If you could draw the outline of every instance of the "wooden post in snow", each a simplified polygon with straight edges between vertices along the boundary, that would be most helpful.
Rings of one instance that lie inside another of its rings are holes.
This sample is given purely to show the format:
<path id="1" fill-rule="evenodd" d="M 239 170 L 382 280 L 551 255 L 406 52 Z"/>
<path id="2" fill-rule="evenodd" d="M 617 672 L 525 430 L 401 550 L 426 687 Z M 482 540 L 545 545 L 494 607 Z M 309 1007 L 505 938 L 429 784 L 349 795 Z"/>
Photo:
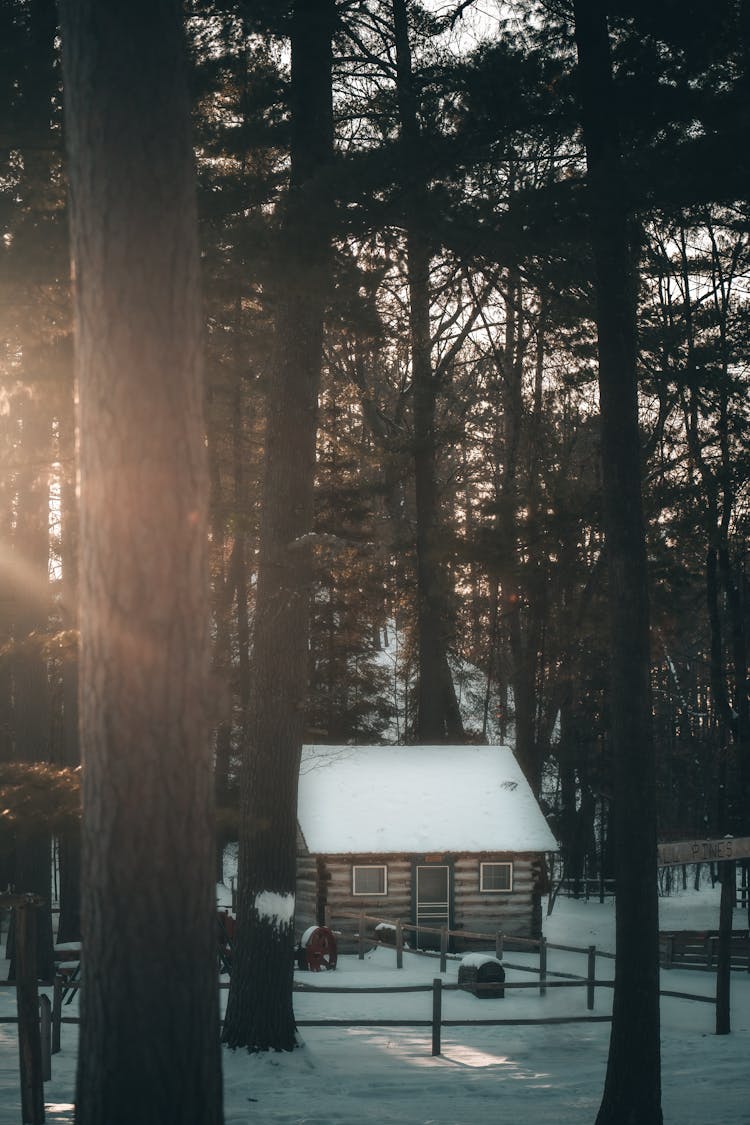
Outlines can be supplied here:
<path id="1" fill-rule="evenodd" d="M 432 1056 L 439 1056 L 441 1053 L 441 1030 L 442 1008 L 442 982 L 441 978 L 434 978 L 433 983 L 433 1005 L 432 1028 Z"/>
<path id="2" fill-rule="evenodd" d="M 36 905 L 30 900 L 16 903 L 16 983 L 22 1118 L 24 1125 L 41 1125 L 45 1120 L 44 1109 L 43 1081 L 36 956 Z"/>
<path id="3" fill-rule="evenodd" d="M 51 1028 L 52 1020 L 51 1003 L 47 995 L 42 994 L 39 998 L 40 1037 L 42 1072 L 43 1083 L 51 1080 L 51 1065 L 52 1045 Z"/>
<path id="4" fill-rule="evenodd" d="M 51 1052 L 53 1054 L 59 1053 L 61 1047 L 62 991 L 63 985 L 62 978 L 58 972 L 55 977 L 53 985 L 52 1020 L 52 1029 Z"/>
<path id="5" fill-rule="evenodd" d="M 719 865 L 721 888 L 719 927 L 717 955 L 716 1002 L 716 1035 L 730 1034 L 730 987 L 731 965 L 731 944 L 733 912 L 736 889 L 735 862 L 726 860 Z"/>
<path id="6" fill-rule="evenodd" d="M 396 923 L 395 936 L 396 958 L 396 965 L 397 969 L 403 969 L 403 930 L 401 922 L 399 918 Z"/>
<path id="7" fill-rule="evenodd" d="M 539 992 L 540 996 L 546 996 L 547 962 L 547 943 L 546 938 L 542 936 L 539 943 L 539 980 L 540 978 Z"/>
<path id="8" fill-rule="evenodd" d="M 595 986 L 596 968 L 596 947 L 591 944 L 588 948 L 587 985 L 587 1009 L 590 1011 L 594 1009 Z"/>

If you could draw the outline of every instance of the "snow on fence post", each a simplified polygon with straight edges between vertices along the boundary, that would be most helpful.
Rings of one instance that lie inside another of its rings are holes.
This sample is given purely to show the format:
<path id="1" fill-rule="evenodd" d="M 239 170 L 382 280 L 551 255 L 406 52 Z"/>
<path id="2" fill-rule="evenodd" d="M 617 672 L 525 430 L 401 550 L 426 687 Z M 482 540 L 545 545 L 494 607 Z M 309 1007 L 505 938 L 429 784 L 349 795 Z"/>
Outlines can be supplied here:
<path id="1" fill-rule="evenodd" d="M 448 937 L 448 927 L 442 926 L 440 933 L 440 970 L 441 974 L 445 974 L 447 971 L 447 959 Z"/>
<path id="2" fill-rule="evenodd" d="M 61 975 L 59 973 L 55 975 L 53 986 L 52 1021 L 51 1053 L 55 1054 L 60 1052 L 61 1026 L 62 991 L 63 983 Z"/>
<path id="3" fill-rule="evenodd" d="M 365 944 L 364 940 L 365 922 L 365 917 L 364 913 L 360 913 L 358 917 L 358 960 L 364 960 L 365 954 Z"/>
<path id="4" fill-rule="evenodd" d="M 504 934 L 502 930 L 498 930 L 496 934 L 495 945 L 495 955 L 497 959 L 501 961 L 503 957 Z"/>
<path id="5" fill-rule="evenodd" d="M 397 969 L 403 969 L 403 930 L 401 922 L 399 918 L 396 922 L 395 936 L 396 956 L 396 965 Z"/>
<path id="6" fill-rule="evenodd" d="M 539 976 L 540 980 L 539 991 L 540 996 L 546 996 L 547 962 L 547 943 L 546 939 L 543 935 L 539 941 Z"/>
<path id="7" fill-rule="evenodd" d="M 46 1082 L 51 1080 L 51 1057 L 52 1053 L 51 1032 L 51 1003 L 48 995 L 42 994 L 39 998 L 40 1030 L 40 1037 L 42 1072 L 42 1081 Z"/>
<path id="8" fill-rule="evenodd" d="M 590 945 L 588 949 L 587 986 L 587 1009 L 590 1011 L 594 1009 L 595 981 L 596 967 L 596 946 Z"/>
<path id="9" fill-rule="evenodd" d="M 432 1056 L 439 1056 L 441 1053 L 441 1029 L 442 1007 L 442 982 L 441 978 L 434 978 L 433 983 L 433 1004 L 432 1027 Z"/>

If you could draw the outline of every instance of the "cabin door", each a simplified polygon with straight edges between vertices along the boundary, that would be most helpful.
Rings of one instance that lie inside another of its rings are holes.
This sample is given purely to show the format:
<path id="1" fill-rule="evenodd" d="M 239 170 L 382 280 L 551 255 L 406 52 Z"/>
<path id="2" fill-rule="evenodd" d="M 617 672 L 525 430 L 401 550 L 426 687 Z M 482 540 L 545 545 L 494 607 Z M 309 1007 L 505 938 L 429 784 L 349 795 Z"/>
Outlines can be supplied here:
<path id="1" fill-rule="evenodd" d="M 448 865 L 429 864 L 415 866 L 415 921 L 417 928 L 417 948 L 438 949 L 440 945 L 439 935 L 420 931 L 420 925 L 432 928 L 450 927 L 450 869 Z"/>

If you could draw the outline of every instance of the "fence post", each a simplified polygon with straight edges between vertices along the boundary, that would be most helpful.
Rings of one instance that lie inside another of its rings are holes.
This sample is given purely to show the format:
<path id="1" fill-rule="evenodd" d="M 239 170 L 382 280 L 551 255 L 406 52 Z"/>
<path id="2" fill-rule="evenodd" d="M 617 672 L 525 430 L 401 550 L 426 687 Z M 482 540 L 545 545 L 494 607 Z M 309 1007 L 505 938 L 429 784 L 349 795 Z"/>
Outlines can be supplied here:
<path id="1" fill-rule="evenodd" d="M 364 960 L 365 953 L 364 936 L 365 923 L 364 914 L 360 913 L 358 917 L 358 960 Z"/>
<path id="2" fill-rule="evenodd" d="M 61 1018 L 62 996 L 62 979 L 59 974 L 55 974 L 53 985 L 52 1027 L 51 1053 L 55 1054 L 60 1052 L 61 1046 L 60 1042 L 61 1038 Z"/>
<path id="3" fill-rule="evenodd" d="M 495 947 L 495 955 L 498 960 L 502 960 L 503 956 L 504 936 L 502 930 L 498 930 L 496 934 Z"/>
<path id="4" fill-rule="evenodd" d="M 39 996 L 40 1022 L 40 1039 L 42 1066 L 42 1077 L 44 1083 L 51 1079 L 51 1003 L 47 995 L 43 994 Z"/>
<path id="5" fill-rule="evenodd" d="M 590 945 L 588 949 L 587 986 L 587 1009 L 590 1011 L 594 1009 L 595 982 L 596 966 L 596 946 Z"/>
<path id="6" fill-rule="evenodd" d="M 730 1034 L 730 994 L 732 921 L 734 902 L 736 895 L 736 874 L 734 861 L 723 861 L 719 866 L 721 885 L 719 928 L 717 948 L 716 985 L 716 1035 Z"/>
<path id="7" fill-rule="evenodd" d="M 670 970 L 673 966 L 674 952 L 674 935 L 667 935 L 666 938 L 665 961 L 664 967 Z"/>
<path id="8" fill-rule="evenodd" d="M 331 922 L 332 918 L 330 905 L 327 902 L 324 907 L 324 927 L 331 929 Z"/>
<path id="9" fill-rule="evenodd" d="M 441 1029 L 442 1007 L 442 980 L 439 978 L 434 978 L 433 983 L 433 1005 L 432 1028 L 432 1056 L 439 1056 L 441 1053 Z"/>
<path id="10" fill-rule="evenodd" d="M 445 974 L 447 970 L 447 958 L 448 936 L 448 930 L 445 926 L 441 928 L 440 939 L 440 970 L 441 974 Z"/>
<path id="11" fill-rule="evenodd" d="M 44 1121 L 44 1107 L 36 957 L 36 911 L 34 905 L 23 903 L 16 906 L 16 986 L 18 1013 L 19 1056 L 20 1068 L 22 1119 L 25 1125 L 41 1125 Z"/>
<path id="12" fill-rule="evenodd" d="M 403 933 L 402 924 L 399 918 L 396 923 L 395 941 L 396 949 L 396 965 L 397 969 L 403 969 Z"/>
<path id="13" fill-rule="evenodd" d="M 542 936 L 539 943 L 539 971 L 540 983 L 539 992 L 540 996 L 546 996 L 547 962 L 547 942 L 546 937 Z"/>

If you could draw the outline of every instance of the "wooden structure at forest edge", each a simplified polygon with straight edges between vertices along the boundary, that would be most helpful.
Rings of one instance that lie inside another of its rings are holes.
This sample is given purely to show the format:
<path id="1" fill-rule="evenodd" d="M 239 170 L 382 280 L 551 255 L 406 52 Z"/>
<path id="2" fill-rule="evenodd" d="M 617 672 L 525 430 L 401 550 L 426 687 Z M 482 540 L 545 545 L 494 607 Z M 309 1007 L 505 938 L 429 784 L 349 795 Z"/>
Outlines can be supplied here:
<path id="1" fill-rule="evenodd" d="M 736 889 L 735 860 L 750 857 L 750 837 L 736 838 L 728 835 L 722 838 L 658 844 L 657 865 L 664 866 L 719 861 L 721 895 L 718 932 L 716 942 L 716 1034 L 728 1034 L 730 1030 L 730 972 L 732 965 L 732 945 L 733 941 L 732 920 Z M 668 940 L 671 936 L 673 951 L 675 939 L 679 940 L 679 935 L 661 935 Z M 689 935 L 685 934 L 682 939 L 684 944 L 690 941 Z M 668 964 L 672 959 L 672 954 L 667 950 Z"/>
<path id="2" fill-rule="evenodd" d="M 311 925 L 323 925 L 327 910 L 334 915 L 349 912 L 375 914 L 387 921 L 409 921 L 417 928 L 416 945 L 435 949 L 440 927 L 456 931 L 502 931 L 508 937 L 538 937 L 541 932 L 541 892 L 546 889 L 545 854 L 559 848 L 510 748 L 497 746 L 438 746 L 308 746 L 303 748 L 298 805 L 299 842 L 295 925 L 299 934 Z M 453 938 L 454 949 L 471 948 L 471 939 Z"/>
<path id="3" fill-rule="evenodd" d="M 40 1025 L 40 1000 L 38 992 L 36 941 L 37 908 L 43 904 L 41 898 L 33 894 L 0 893 L 0 907 L 15 909 L 16 984 L 22 1119 L 25 1125 L 40 1125 L 45 1121 L 43 1083 L 49 1075 L 45 1062 L 49 1054 L 42 1049 L 42 1028 L 49 1029 L 49 1001 L 44 997 L 46 1004 L 42 1011 L 42 1021 Z"/>
<path id="4" fill-rule="evenodd" d="M 657 866 L 673 866 L 696 863 L 729 861 L 744 858 L 750 858 L 750 837 L 736 838 L 729 835 L 722 838 L 661 843 L 657 848 Z"/>

